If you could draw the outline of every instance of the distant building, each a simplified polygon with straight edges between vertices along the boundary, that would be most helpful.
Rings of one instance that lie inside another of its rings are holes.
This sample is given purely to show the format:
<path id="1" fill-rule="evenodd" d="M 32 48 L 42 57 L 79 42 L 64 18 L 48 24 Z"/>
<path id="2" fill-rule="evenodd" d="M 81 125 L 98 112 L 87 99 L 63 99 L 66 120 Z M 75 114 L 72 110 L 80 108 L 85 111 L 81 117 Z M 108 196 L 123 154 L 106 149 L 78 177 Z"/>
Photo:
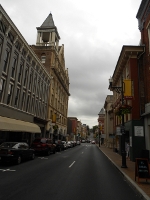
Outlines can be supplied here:
<path id="1" fill-rule="evenodd" d="M 98 134 L 100 134 L 101 142 L 104 143 L 104 139 L 106 136 L 105 132 L 104 131 L 105 117 L 105 112 L 104 108 L 102 108 L 99 113 L 98 116 L 99 116 L 98 119 Z"/>
<path id="2" fill-rule="evenodd" d="M 71 140 L 76 140 L 77 132 L 78 123 L 78 119 L 75 117 L 68 117 L 67 120 L 67 128 L 68 126 L 67 131 L 68 138 L 66 139 Z"/>
<path id="3" fill-rule="evenodd" d="M 114 118 L 113 113 L 113 95 L 107 95 L 107 97 L 106 97 L 104 106 L 105 112 L 105 118 L 104 127 L 104 131 L 106 135 L 105 138 L 105 142 L 106 146 L 110 148 L 114 148 L 114 144 L 115 146 L 114 141 L 115 143 L 114 139 L 113 124 L 113 116 Z"/>

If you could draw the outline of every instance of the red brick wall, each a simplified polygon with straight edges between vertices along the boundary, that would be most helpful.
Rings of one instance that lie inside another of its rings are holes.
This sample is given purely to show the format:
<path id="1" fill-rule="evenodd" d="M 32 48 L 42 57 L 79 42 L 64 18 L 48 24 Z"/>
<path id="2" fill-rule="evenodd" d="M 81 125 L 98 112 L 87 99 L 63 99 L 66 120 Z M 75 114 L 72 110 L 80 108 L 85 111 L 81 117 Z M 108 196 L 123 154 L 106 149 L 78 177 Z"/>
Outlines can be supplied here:
<path id="1" fill-rule="evenodd" d="M 143 72 L 144 78 L 145 94 L 145 103 L 149 103 L 150 101 L 150 53 L 149 42 L 148 33 L 148 29 L 146 28 L 148 24 L 150 21 L 150 14 L 148 14 L 146 19 L 145 20 L 144 27 L 142 31 L 141 32 L 141 40 L 143 45 L 144 43 L 145 47 L 145 52 L 143 56 Z"/>

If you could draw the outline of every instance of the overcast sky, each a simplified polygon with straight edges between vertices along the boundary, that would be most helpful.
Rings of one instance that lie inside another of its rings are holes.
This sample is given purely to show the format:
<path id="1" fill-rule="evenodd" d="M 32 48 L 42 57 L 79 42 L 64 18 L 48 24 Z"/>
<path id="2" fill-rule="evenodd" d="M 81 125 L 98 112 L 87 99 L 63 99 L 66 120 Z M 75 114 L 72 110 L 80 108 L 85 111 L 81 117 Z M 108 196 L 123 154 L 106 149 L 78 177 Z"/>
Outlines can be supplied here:
<path id="1" fill-rule="evenodd" d="M 108 89 L 109 84 L 108 80 L 113 73 L 123 45 L 138 45 L 140 40 L 140 32 L 138 29 L 138 23 L 136 16 L 138 10 L 141 2 L 141 0 L 106 0 L 45 0 L 1 0 L 0 3 L 19 30 L 27 42 L 31 45 L 36 43 L 37 29 L 35 28 L 41 26 L 51 11 L 53 16 L 54 22 L 57 27 L 61 39 L 59 43 L 60 45 L 64 44 L 65 52 L 65 59 L 66 67 L 69 71 L 70 85 L 70 92 L 68 113 L 68 117 L 77 117 L 82 123 L 91 126 L 98 125 L 98 114 L 105 102 L 106 96 L 112 94 Z"/>

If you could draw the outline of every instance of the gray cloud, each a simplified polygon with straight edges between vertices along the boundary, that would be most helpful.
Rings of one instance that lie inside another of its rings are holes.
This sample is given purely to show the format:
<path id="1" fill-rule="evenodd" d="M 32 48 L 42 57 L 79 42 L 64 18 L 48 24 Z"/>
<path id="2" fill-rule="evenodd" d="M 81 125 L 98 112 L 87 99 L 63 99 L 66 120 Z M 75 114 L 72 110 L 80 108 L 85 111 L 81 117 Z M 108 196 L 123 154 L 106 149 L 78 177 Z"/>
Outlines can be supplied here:
<path id="1" fill-rule="evenodd" d="M 46 18 L 50 12 L 52 12 L 54 21 L 61 38 L 60 45 L 64 43 L 65 49 L 65 60 L 66 66 L 69 70 L 70 84 L 70 91 L 68 117 L 77 117 L 82 123 L 90 126 L 97 125 L 98 113 L 103 106 L 107 95 L 112 94 L 108 89 L 108 79 L 113 74 L 121 49 L 123 45 L 138 45 L 140 38 L 140 33 L 138 29 L 138 23 L 136 18 L 136 14 L 142 0 L 129 0 L 123 1 L 117 0 L 111 1 L 95 0 L 91 1 L 87 0 L 60 0 L 50 0 L 52 1 L 45 0 L 41 1 L 17 0 L 10 1 L 6 0 L 1 0 L 1 4 L 24 37 L 29 44 L 35 44 L 37 31 L 36 28 L 40 26 Z"/>

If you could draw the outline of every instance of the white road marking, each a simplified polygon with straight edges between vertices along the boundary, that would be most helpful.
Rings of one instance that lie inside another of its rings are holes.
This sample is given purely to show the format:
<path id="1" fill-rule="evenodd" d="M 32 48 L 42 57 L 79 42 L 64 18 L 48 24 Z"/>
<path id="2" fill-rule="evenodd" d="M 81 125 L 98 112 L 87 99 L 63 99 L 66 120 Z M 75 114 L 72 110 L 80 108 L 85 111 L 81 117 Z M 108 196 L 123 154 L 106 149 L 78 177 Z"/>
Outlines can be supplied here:
<path id="1" fill-rule="evenodd" d="M 4 169 L 0 169 L 2 172 L 11 171 L 16 171 L 16 170 Z"/>
<path id="2" fill-rule="evenodd" d="M 84 153 L 83 151 L 82 154 Z"/>
<path id="3" fill-rule="evenodd" d="M 69 167 L 69 168 L 72 167 L 75 162 L 75 160 Z"/>
<path id="4" fill-rule="evenodd" d="M 49 159 L 44 157 L 39 157 L 37 158 L 44 159 Z"/>

